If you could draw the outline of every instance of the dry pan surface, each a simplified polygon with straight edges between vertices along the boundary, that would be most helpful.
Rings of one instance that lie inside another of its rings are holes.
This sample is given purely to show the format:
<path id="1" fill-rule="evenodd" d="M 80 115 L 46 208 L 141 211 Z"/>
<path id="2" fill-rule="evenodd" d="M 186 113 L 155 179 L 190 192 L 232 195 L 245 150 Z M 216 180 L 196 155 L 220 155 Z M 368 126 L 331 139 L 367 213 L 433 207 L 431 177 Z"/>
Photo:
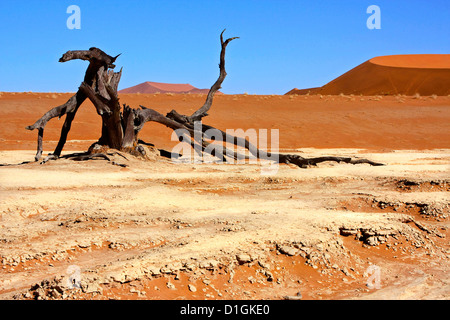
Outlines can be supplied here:
<path id="1" fill-rule="evenodd" d="M 355 155 L 386 163 L 384 167 L 327 163 L 305 170 L 282 165 L 275 176 L 262 176 L 259 164 L 175 164 L 163 159 L 145 162 L 131 157 L 115 157 L 116 162 L 129 164 L 125 169 L 104 161 L 77 162 L 63 159 L 42 165 L 33 162 L 25 165 L 0 167 L 0 299 L 274 299 L 295 298 L 300 291 L 303 299 L 444 299 L 450 298 L 449 273 L 449 171 L 450 150 L 395 151 L 375 153 L 354 149 L 302 149 L 296 151 L 306 155 Z M 0 163 L 18 163 L 33 158 L 35 151 L 0 151 Z M 380 269 L 380 287 L 371 289 L 366 285 L 370 274 L 365 273 L 372 264 Z M 79 271 L 80 289 L 67 281 L 73 269 L 74 265 Z"/>

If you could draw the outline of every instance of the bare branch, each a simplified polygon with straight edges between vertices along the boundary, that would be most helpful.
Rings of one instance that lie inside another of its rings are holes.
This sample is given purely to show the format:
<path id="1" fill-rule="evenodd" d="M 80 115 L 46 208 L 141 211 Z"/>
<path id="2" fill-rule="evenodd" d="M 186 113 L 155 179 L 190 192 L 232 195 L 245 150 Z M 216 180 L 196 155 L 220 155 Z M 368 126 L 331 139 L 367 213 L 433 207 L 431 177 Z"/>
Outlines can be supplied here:
<path id="1" fill-rule="evenodd" d="M 225 32 L 225 28 L 220 35 L 221 46 L 220 61 L 219 66 L 220 72 L 219 77 L 210 89 L 207 96 L 206 100 L 203 106 L 192 114 L 188 119 L 188 122 L 192 123 L 200 120 L 204 117 L 208 115 L 207 113 L 212 105 L 214 96 L 216 92 L 220 89 L 223 82 L 227 74 L 225 68 L 225 54 L 227 45 L 233 40 L 240 38 L 238 37 L 229 38 L 225 41 L 223 41 L 223 33 Z"/>

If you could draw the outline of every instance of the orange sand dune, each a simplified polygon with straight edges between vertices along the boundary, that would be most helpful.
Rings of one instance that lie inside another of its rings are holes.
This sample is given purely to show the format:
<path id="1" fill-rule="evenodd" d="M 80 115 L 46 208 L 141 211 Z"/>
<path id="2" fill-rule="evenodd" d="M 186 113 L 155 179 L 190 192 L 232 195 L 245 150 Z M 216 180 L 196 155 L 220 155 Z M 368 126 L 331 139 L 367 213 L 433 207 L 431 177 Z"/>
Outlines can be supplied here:
<path id="1" fill-rule="evenodd" d="M 388 96 L 382 97 L 314 96 L 238 95 L 221 95 L 214 98 L 213 106 L 203 123 L 222 129 L 279 129 L 279 137 L 280 148 L 302 148 L 307 147 L 328 148 L 403 149 L 419 149 L 450 148 L 450 97 L 398 97 Z M 0 93 L 0 150 L 26 149 L 31 150 L 36 148 L 37 132 L 25 130 L 25 126 L 32 124 L 52 107 L 62 104 L 73 94 L 23 93 Z M 204 103 L 206 95 L 194 94 L 119 94 L 120 102 L 135 108 L 141 105 L 154 109 L 164 114 L 174 109 L 183 114 L 191 114 Z M 72 125 L 65 150 L 85 150 L 101 136 L 101 119 L 90 102 L 85 102 L 80 108 Z M 176 145 L 178 141 L 171 141 L 172 130 L 157 123 L 146 123 L 140 134 L 140 138 L 147 142 L 154 143 L 157 147 L 169 149 Z M 44 152 L 52 152 L 58 140 L 64 119 L 53 119 L 47 124 L 44 134 Z"/>
<path id="2" fill-rule="evenodd" d="M 418 94 L 427 96 L 434 95 L 445 96 L 450 94 L 450 54 L 420 54 L 416 55 L 404 55 L 384 56 L 376 57 L 365 62 L 325 85 L 323 87 L 304 90 L 292 90 L 286 94 L 306 94 L 306 93 L 328 95 L 346 94 L 363 95 L 413 95 Z"/>
<path id="3" fill-rule="evenodd" d="M 382 56 L 376 57 L 370 60 L 372 63 L 384 66 L 410 68 L 440 69 L 450 69 L 450 54 L 411 54 L 409 55 L 398 55 Z"/>
<path id="4" fill-rule="evenodd" d="M 149 81 L 124 89 L 120 90 L 119 93 L 131 94 L 136 93 L 146 94 L 165 93 L 177 93 L 175 94 L 184 93 L 203 93 L 207 94 L 210 89 L 199 89 L 189 84 L 172 84 L 168 83 L 150 82 Z"/>
<path id="5" fill-rule="evenodd" d="M 286 93 L 286 95 L 289 95 L 298 94 L 296 95 L 311 94 L 313 93 L 320 88 L 317 87 L 314 87 L 314 88 L 301 89 L 295 88 Z"/>

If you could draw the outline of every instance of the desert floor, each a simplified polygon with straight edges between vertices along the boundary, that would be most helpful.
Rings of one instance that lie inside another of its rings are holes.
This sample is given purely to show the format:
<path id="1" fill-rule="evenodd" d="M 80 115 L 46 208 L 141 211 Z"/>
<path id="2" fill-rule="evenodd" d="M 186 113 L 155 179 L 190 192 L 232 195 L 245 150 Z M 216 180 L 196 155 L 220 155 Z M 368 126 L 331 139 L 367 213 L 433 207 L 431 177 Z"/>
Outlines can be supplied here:
<path id="1" fill-rule="evenodd" d="M 37 133 L 24 130 L 51 107 L 65 102 L 71 94 L 43 93 L 2 93 L 0 97 L 0 171 L 0 299 L 286 299 L 295 299 L 298 292 L 306 299 L 450 299 L 449 235 L 450 148 L 450 97 L 277 96 L 227 95 L 217 96 L 209 117 L 204 122 L 222 129 L 231 128 L 280 129 L 280 150 L 308 156 L 327 155 L 348 155 L 367 158 L 387 165 L 378 166 L 326 163 L 305 170 L 281 164 L 273 175 L 263 175 L 265 164 L 174 163 L 157 155 L 149 162 L 132 157 L 111 156 L 121 167 L 102 160 L 80 162 L 62 159 L 41 164 L 33 161 Z M 203 103 L 204 95 L 121 95 L 121 101 L 135 107 L 141 104 L 164 113 L 174 109 L 182 113 L 193 111 Z M 77 114 L 64 153 L 83 151 L 99 137 L 101 123 L 92 106 L 87 102 Z M 171 131 L 151 123 L 142 133 L 141 139 L 169 150 L 176 143 L 170 141 Z M 55 146 L 63 119 L 54 119 L 47 126 L 44 135 L 45 155 Z M 379 269 L 379 288 L 368 287 L 371 265 Z M 80 288 L 67 282 L 70 277 L 81 280 Z"/>

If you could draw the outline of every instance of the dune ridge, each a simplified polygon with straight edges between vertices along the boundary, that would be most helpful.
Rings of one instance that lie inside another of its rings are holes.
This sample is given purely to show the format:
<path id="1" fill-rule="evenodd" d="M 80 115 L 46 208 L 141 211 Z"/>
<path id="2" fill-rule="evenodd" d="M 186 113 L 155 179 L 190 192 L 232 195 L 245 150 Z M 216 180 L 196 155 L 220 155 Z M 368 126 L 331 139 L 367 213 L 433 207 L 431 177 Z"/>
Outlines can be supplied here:
<path id="1" fill-rule="evenodd" d="M 119 91 L 119 93 L 130 94 L 140 93 L 143 94 L 167 93 L 180 94 L 207 94 L 209 91 L 209 89 L 200 89 L 195 87 L 190 84 L 176 84 L 168 83 L 152 82 L 148 81 L 137 85 L 123 89 Z"/>
<path id="2" fill-rule="evenodd" d="M 321 87 L 301 90 L 294 89 L 285 94 L 309 94 L 336 95 L 341 94 L 368 95 L 414 95 L 418 94 L 426 96 L 436 95 L 441 96 L 446 96 L 450 94 L 450 54 L 417 54 L 415 55 L 401 55 L 381 56 L 373 58 L 361 64 Z"/>

